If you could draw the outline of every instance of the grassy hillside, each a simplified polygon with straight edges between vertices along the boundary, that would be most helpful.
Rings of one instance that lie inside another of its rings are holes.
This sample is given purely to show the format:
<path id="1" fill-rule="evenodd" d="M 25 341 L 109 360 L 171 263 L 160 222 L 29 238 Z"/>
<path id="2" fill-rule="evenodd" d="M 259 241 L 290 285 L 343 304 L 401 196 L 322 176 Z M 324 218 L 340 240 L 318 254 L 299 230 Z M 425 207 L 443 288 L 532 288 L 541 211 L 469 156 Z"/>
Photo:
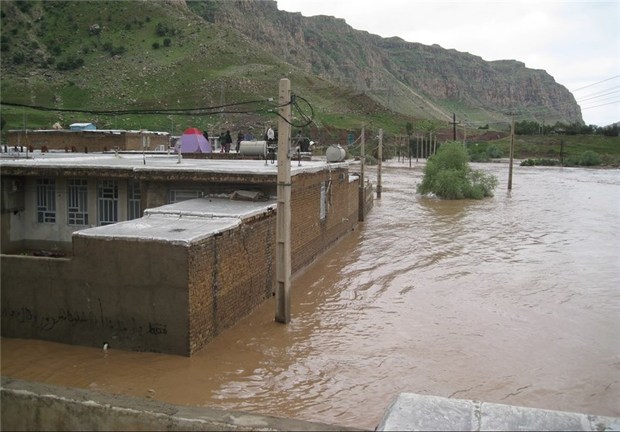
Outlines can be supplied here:
<path id="1" fill-rule="evenodd" d="M 189 7 L 182 1 L 64 1 L 46 0 L 14 1 L 2 0 L 0 4 L 1 24 L 0 91 L 2 102 L 54 108 L 48 111 L 2 105 L 3 139 L 7 129 L 50 128 L 56 121 L 65 127 L 74 122 L 93 122 L 100 128 L 165 130 L 179 135 L 186 127 L 197 127 L 214 132 L 227 129 L 260 132 L 277 121 L 270 98 L 277 101 L 278 83 L 283 76 L 291 79 L 293 92 L 305 99 L 314 109 L 314 123 L 305 130 L 316 142 L 345 142 L 347 131 L 366 125 L 369 135 L 376 129 L 383 128 L 387 140 L 391 134 L 405 134 L 406 123 L 412 123 L 414 131 L 432 130 L 449 134 L 450 126 L 445 112 L 469 110 L 469 121 L 480 122 L 504 115 L 499 108 L 494 112 L 475 99 L 435 100 L 431 94 L 460 94 L 465 82 L 478 82 L 471 77 L 458 75 L 464 71 L 482 71 L 485 80 L 502 77 L 493 71 L 499 67 L 474 56 L 392 39 L 386 40 L 350 28 L 343 21 L 328 17 L 307 18 L 278 11 L 273 2 L 229 2 L 207 1 L 190 3 Z M 230 106 L 184 114 L 165 112 L 174 109 Z M 96 111 L 146 110 L 160 110 L 158 114 L 114 113 L 92 113 Z M 522 67 L 509 62 L 508 66 L 523 72 Z M 255 26 L 244 25 L 250 15 Z M 511 81 L 505 81 L 517 90 L 520 86 Z M 418 82 L 419 90 L 413 90 L 412 82 Z M 433 77 L 446 75 L 440 83 Z M 239 27 L 258 31 L 240 32 Z M 439 112 L 441 120 L 431 120 Z M 537 77 L 542 83 L 549 77 Z M 242 104 L 258 100 L 263 103 Z"/>
<path id="2" fill-rule="evenodd" d="M 76 2 L 54 1 L 9 2 L 2 1 L 2 101 L 29 105 L 87 110 L 176 109 L 217 106 L 256 100 L 277 99 L 278 83 L 282 77 L 291 78 L 293 92 L 305 98 L 316 112 L 315 127 L 348 128 L 376 118 L 388 126 L 394 121 L 385 108 L 364 96 L 302 71 L 276 58 L 242 35 L 224 27 L 207 22 L 183 7 L 173 7 L 163 2 Z M 227 108 L 231 113 L 220 114 L 218 110 L 196 115 L 110 115 L 48 111 L 2 106 L 2 117 L 6 123 L 3 130 L 17 128 L 49 128 L 57 121 L 66 127 L 72 122 L 87 121 L 96 123 L 99 128 L 148 129 L 178 132 L 192 126 L 211 130 L 264 128 L 267 123 L 276 123 L 277 116 L 267 111 L 272 104 L 243 105 Z"/>
<path id="3" fill-rule="evenodd" d="M 600 155 L 604 165 L 620 166 L 620 137 L 609 137 L 598 135 L 567 135 L 533 136 L 517 135 L 515 138 L 515 158 L 522 159 L 530 158 L 549 159 L 560 159 L 561 152 L 565 160 L 580 158 L 585 151 L 591 151 Z M 509 153 L 510 139 L 511 138 L 507 137 L 493 142 L 501 149 L 506 157 Z"/>

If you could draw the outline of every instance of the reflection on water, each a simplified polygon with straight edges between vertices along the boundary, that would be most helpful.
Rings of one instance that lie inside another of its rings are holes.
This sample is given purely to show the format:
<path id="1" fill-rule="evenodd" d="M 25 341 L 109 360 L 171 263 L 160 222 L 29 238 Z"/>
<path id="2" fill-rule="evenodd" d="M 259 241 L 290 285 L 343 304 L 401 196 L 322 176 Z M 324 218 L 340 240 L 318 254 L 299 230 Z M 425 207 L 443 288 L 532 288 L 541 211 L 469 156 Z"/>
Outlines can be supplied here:
<path id="1" fill-rule="evenodd" d="M 383 194 L 365 223 L 292 282 L 292 322 L 286 326 L 274 322 L 275 304 L 271 299 L 193 358 L 77 347 L 38 341 L 2 339 L 2 374 L 19 378 L 151 398 L 178 404 L 227 408 L 374 429 L 390 400 L 401 391 L 616 416 L 620 415 L 620 183 L 620 171 L 521 167 L 515 167 L 512 192 L 506 192 L 507 165 L 495 164 L 475 166 L 498 175 L 500 183 L 494 198 L 481 201 L 442 201 L 415 195 L 415 186 L 421 179 L 423 165 L 407 166 L 392 161 L 382 170 Z"/>

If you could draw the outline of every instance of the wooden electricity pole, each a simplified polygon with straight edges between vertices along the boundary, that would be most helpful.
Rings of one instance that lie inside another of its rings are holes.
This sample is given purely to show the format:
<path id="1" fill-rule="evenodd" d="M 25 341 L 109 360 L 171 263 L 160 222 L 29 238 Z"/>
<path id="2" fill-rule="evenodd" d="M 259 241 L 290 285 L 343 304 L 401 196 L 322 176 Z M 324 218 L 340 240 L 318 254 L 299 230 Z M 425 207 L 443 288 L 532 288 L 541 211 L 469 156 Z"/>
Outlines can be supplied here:
<path id="1" fill-rule="evenodd" d="M 291 254 L 291 173 L 289 147 L 291 131 L 290 127 L 291 115 L 291 87 L 289 78 L 282 78 L 279 83 L 279 103 L 278 140 L 277 203 L 276 228 L 276 308 L 275 321 L 286 324 L 290 321 L 290 302 Z"/>
<path id="2" fill-rule="evenodd" d="M 382 148 L 383 134 L 383 130 L 379 128 L 378 154 L 378 158 L 377 177 L 377 199 L 381 199 L 382 189 Z"/>
<path id="3" fill-rule="evenodd" d="M 360 140 L 360 157 L 361 161 L 360 174 L 360 180 L 358 199 L 358 220 L 362 223 L 365 219 L 366 205 L 365 184 L 365 128 L 366 127 L 362 126 Z"/>
<path id="4" fill-rule="evenodd" d="M 456 120 L 456 116 L 454 112 L 453 114 L 453 119 L 452 123 L 453 127 L 453 141 L 456 141 L 457 139 L 456 127 L 457 123 Z"/>
<path id="5" fill-rule="evenodd" d="M 419 161 L 420 153 L 420 143 L 421 139 L 420 136 L 416 135 L 416 163 L 420 162 Z"/>

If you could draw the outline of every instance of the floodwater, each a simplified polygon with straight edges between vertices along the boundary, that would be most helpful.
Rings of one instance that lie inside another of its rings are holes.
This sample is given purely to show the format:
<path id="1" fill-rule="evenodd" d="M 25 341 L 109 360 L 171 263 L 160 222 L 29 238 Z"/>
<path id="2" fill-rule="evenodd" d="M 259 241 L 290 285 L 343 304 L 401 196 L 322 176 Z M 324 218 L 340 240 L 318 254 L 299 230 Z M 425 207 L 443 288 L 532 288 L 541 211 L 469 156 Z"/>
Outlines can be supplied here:
<path id="1" fill-rule="evenodd" d="M 149 398 L 176 404 L 230 409 L 373 429 L 386 408 L 399 391 L 620 417 L 620 171 L 515 166 L 512 192 L 506 192 L 508 164 L 473 165 L 497 176 L 500 182 L 494 198 L 478 201 L 442 201 L 415 195 L 415 185 L 421 181 L 423 164 L 390 162 L 382 169 L 383 195 L 364 223 L 292 282 L 292 322 L 285 326 L 274 322 L 275 304 L 271 299 L 192 358 L 79 347 L 32 340 L 2 339 L 2 375 L 48 383 Z M 376 180 L 376 171 L 369 169 L 368 177 Z"/>

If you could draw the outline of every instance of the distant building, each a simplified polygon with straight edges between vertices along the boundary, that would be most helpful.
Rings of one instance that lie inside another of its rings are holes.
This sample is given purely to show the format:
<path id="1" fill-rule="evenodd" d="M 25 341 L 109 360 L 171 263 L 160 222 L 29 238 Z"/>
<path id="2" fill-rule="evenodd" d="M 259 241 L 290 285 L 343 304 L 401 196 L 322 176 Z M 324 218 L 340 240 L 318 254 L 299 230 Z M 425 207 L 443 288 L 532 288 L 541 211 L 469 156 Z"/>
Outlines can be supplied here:
<path id="1" fill-rule="evenodd" d="M 90 125 L 81 123 L 71 125 L 71 130 L 56 129 L 42 130 L 9 130 L 7 139 L 9 148 L 28 149 L 31 152 L 38 150 L 44 152 L 55 150 L 61 150 L 66 152 L 89 153 L 97 153 L 109 151 L 164 151 L 169 149 L 170 141 L 170 135 L 166 132 L 144 131 L 80 129 L 73 129 L 74 125 Z"/>
<path id="2" fill-rule="evenodd" d="M 90 346 L 102 346 L 104 342 L 121 349 L 190 355 L 201 349 L 223 330 L 229 328 L 275 292 L 275 240 L 277 165 L 258 160 L 178 159 L 175 155 L 77 154 L 36 152 L 32 157 L 2 158 L 0 164 L 2 202 L 0 216 L 2 335 L 6 337 L 32 338 Z M 359 177 L 349 172 L 349 163 L 292 162 L 291 243 L 293 274 L 301 270 L 357 225 L 360 190 Z M 365 184 L 363 204 L 367 211 L 372 205 L 372 186 Z"/>

